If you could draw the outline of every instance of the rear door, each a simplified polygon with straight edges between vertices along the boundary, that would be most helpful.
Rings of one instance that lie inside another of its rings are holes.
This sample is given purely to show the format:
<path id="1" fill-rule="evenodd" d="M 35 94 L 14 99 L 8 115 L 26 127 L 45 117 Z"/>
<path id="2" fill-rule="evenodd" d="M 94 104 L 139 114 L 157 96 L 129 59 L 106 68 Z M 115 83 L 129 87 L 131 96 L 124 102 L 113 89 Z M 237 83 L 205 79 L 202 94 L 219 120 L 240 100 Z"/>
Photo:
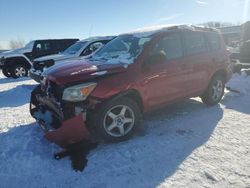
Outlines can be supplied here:
<path id="1" fill-rule="evenodd" d="M 209 32 L 205 34 L 208 42 L 210 51 L 210 55 L 211 63 L 216 66 L 221 65 L 219 64 L 224 64 L 228 59 L 228 55 L 229 54 L 225 53 L 225 49 L 226 51 L 224 44 L 223 44 L 224 42 L 222 38 L 219 33 L 213 32 Z"/>
<path id="2" fill-rule="evenodd" d="M 156 43 L 151 51 L 149 56 L 153 54 L 156 54 L 162 51 L 166 54 L 167 59 L 165 61 L 158 63 L 151 63 L 148 67 L 143 69 L 145 94 L 149 106 L 151 107 L 163 105 L 165 103 L 171 102 L 177 99 L 181 98 L 185 95 L 184 91 L 186 80 L 186 74 L 188 70 L 188 67 L 182 66 L 185 64 L 185 60 L 184 56 L 182 38 L 179 33 L 173 33 L 163 37 Z"/>
<path id="3" fill-rule="evenodd" d="M 204 32 L 194 31 L 185 31 L 183 35 L 184 39 L 185 48 L 186 62 L 186 66 L 188 66 L 190 71 L 188 73 L 186 79 L 186 84 L 185 91 L 186 95 L 190 97 L 192 96 L 199 95 L 206 87 L 207 80 L 209 79 L 209 70 L 211 67 L 211 58 L 209 54 L 208 44 L 207 43 Z"/>

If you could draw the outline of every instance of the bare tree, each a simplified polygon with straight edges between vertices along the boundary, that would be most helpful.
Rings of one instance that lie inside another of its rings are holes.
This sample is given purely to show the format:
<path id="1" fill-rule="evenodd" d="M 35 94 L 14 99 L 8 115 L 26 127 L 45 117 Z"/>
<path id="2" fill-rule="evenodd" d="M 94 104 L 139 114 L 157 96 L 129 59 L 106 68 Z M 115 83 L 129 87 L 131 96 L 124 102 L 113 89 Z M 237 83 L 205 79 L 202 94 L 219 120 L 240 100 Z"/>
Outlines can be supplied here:
<path id="1" fill-rule="evenodd" d="M 25 41 L 21 39 L 17 39 L 19 40 L 11 40 L 9 43 L 10 50 L 11 49 L 15 49 L 23 47 L 25 43 Z"/>

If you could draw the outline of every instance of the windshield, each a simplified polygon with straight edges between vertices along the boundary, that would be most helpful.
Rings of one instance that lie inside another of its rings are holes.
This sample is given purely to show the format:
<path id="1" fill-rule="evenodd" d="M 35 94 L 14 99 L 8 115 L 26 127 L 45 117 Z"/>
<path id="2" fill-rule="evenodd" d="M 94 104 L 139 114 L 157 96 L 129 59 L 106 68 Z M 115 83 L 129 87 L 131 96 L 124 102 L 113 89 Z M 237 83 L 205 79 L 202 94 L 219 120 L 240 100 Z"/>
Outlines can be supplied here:
<path id="1" fill-rule="evenodd" d="M 31 49 L 32 50 L 34 45 L 34 41 L 30 41 L 32 42 L 27 43 L 24 48 L 29 49 Z"/>
<path id="2" fill-rule="evenodd" d="M 124 35 L 122 36 L 118 36 L 118 37 L 114 39 L 106 45 L 93 56 L 92 59 L 96 60 L 100 60 L 102 59 L 107 60 L 106 63 L 115 64 L 121 62 L 119 63 L 124 63 L 129 64 L 133 63 L 134 59 L 139 55 L 143 48 L 146 42 L 150 41 L 152 39 L 149 37 L 138 37 L 131 35 Z"/>
<path id="3" fill-rule="evenodd" d="M 69 55 L 75 54 L 88 42 L 84 41 L 86 42 L 77 42 L 68 48 L 62 53 L 66 54 L 71 54 Z"/>

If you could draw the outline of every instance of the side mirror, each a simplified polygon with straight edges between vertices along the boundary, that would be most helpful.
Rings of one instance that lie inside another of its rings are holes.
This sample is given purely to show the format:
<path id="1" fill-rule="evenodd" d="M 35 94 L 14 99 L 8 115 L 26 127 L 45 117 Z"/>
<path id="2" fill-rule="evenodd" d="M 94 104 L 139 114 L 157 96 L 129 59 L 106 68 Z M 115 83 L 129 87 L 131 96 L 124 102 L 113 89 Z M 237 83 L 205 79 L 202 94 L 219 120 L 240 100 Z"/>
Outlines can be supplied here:
<path id="1" fill-rule="evenodd" d="M 162 50 L 160 52 L 153 54 L 150 56 L 148 58 L 145 62 L 144 64 L 147 66 L 151 64 L 156 64 L 165 62 L 167 59 L 166 53 Z"/>

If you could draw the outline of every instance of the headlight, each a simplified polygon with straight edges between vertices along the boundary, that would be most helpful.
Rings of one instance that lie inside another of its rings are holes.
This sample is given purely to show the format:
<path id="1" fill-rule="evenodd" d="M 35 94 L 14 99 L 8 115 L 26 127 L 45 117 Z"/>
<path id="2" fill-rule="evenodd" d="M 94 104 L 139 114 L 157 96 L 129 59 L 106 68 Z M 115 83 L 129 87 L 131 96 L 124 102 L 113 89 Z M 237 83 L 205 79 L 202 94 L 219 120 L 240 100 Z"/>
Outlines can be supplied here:
<path id="1" fill-rule="evenodd" d="M 63 91 L 63 95 L 62 99 L 66 101 L 76 102 L 80 101 L 84 101 L 88 96 L 94 89 L 96 87 L 97 83 L 84 83 L 86 84 L 82 84 L 73 86 L 67 88 Z"/>

